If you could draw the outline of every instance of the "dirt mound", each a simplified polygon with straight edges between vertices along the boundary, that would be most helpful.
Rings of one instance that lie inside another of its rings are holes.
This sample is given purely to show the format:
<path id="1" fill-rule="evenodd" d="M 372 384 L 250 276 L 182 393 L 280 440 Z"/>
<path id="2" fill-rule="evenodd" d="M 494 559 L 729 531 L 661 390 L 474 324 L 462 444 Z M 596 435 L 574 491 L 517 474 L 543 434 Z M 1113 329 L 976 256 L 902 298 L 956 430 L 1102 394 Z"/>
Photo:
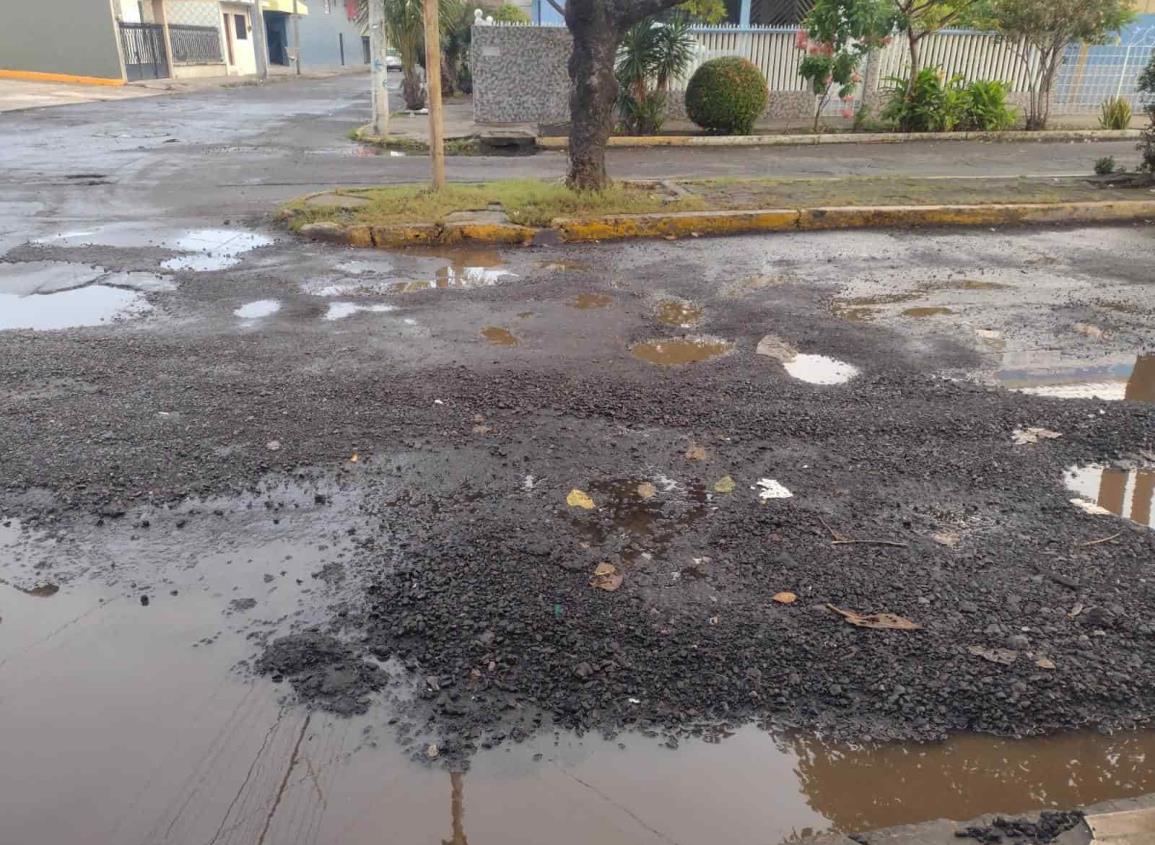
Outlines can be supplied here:
<path id="1" fill-rule="evenodd" d="M 379 668 L 358 657 L 350 648 L 333 637 L 312 630 L 275 639 L 256 664 L 257 671 L 270 676 L 277 682 L 287 679 L 302 699 L 325 710 L 342 715 L 362 713 L 368 709 L 370 693 L 381 688 L 387 679 Z"/>

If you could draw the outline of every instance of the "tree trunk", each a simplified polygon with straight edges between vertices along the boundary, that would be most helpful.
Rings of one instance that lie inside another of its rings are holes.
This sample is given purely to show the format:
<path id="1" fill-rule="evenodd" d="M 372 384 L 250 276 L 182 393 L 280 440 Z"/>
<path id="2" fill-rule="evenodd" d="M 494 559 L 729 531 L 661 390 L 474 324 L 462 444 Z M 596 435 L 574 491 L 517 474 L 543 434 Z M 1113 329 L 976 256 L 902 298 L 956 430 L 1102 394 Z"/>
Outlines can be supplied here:
<path id="1" fill-rule="evenodd" d="M 572 190 L 601 191 L 609 184 L 605 164 L 605 147 L 614 127 L 614 114 L 618 91 L 614 68 L 620 34 L 615 26 L 609 4 L 593 3 L 569 3 L 566 10 L 567 24 L 573 39 L 573 47 L 568 66 L 570 81 L 570 109 L 571 121 L 569 151 L 570 162 L 567 183 Z"/>
<path id="2" fill-rule="evenodd" d="M 908 29 L 907 34 L 910 59 L 910 69 L 906 93 L 908 98 L 913 94 L 915 83 L 915 79 L 921 69 L 920 48 L 919 42 L 922 34 L 916 34 L 913 30 Z"/>
<path id="3" fill-rule="evenodd" d="M 407 109 L 411 111 L 418 111 L 425 107 L 425 95 L 424 84 L 420 77 L 416 67 L 411 68 L 405 68 L 403 73 L 402 90 L 403 96 Z"/>

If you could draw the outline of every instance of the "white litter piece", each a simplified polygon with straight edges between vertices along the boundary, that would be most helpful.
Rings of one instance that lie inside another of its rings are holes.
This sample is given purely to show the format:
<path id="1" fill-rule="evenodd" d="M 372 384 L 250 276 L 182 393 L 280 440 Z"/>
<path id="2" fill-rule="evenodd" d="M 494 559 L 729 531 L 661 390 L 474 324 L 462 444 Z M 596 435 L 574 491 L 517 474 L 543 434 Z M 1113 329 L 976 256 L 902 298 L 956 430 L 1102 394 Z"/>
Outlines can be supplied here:
<path id="1" fill-rule="evenodd" d="M 757 490 L 760 500 L 764 502 L 774 499 L 782 499 L 794 497 L 792 492 L 776 480 L 768 478 L 763 478 L 758 481 L 755 487 L 750 489 Z"/>
<path id="2" fill-rule="evenodd" d="M 1071 504 L 1091 515 L 1112 515 L 1111 511 L 1093 502 L 1079 498 L 1073 498 L 1069 500 Z"/>

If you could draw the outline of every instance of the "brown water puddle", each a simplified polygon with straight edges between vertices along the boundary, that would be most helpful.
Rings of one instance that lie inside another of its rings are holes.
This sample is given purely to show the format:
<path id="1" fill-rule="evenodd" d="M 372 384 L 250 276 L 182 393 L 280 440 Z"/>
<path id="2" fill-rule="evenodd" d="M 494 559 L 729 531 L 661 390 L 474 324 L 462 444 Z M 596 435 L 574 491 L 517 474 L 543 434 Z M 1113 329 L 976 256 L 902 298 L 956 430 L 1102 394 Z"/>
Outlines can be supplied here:
<path id="1" fill-rule="evenodd" d="M 978 291 L 1001 290 L 1013 288 L 1011 285 L 979 280 L 968 279 L 956 282 L 946 282 L 932 286 L 935 290 L 959 290 Z"/>
<path id="2" fill-rule="evenodd" d="M 618 554 L 627 561 L 633 561 L 642 553 L 663 554 L 675 538 L 690 528 L 706 515 L 708 498 L 705 485 L 697 482 L 684 486 L 664 477 L 653 479 L 619 479 L 594 481 L 589 486 L 589 492 L 596 505 L 596 510 L 582 514 L 573 513 L 571 521 L 579 537 L 591 545 Z"/>
<path id="3" fill-rule="evenodd" d="M 1058 398 L 1091 398 L 1114 401 L 1121 400 L 1145 402 L 1155 402 L 1155 352 L 1137 356 L 1133 362 L 1128 360 L 1078 367 L 1037 367 L 1001 370 L 996 375 L 997 381 L 1007 388 L 1030 394 Z"/>
<path id="4" fill-rule="evenodd" d="M 728 354 L 733 348 L 733 343 L 717 339 L 703 338 L 679 338 L 645 341 L 634 344 L 630 349 L 632 356 L 652 364 L 667 366 L 677 366 L 701 362 Z"/>
<path id="5" fill-rule="evenodd" d="M 492 326 L 484 328 L 481 332 L 487 342 L 493 345 L 503 347 L 515 347 L 519 345 L 519 340 L 507 328 Z"/>
<path id="6" fill-rule="evenodd" d="M 593 293 L 579 293 L 575 298 L 567 302 L 568 306 L 581 310 L 585 310 L 598 309 L 606 307 L 613 303 L 613 297 L 605 294 Z"/>
<path id="7" fill-rule="evenodd" d="M 100 577 L 73 577 L 50 602 L 1 589 L 0 721 L 7 729 L 0 747 L 0 843 L 306 843 L 321 845 L 442 842 L 517 845 L 697 845 L 791 842 L 804 832 L 855 831 L 932 819 L 1085 804 L 1155 791 L 1155 733 L 1080 734 L 1016 741 L 966 734 L 937 745 L 842 746 L 743 727 L 719 744 L 687 739 L 673 752 L 654 739 L 626 732 L 612 740 L 554 732 L 477 754 L 464 775 L 413 762 L 395 745 L 386 705 L 351 720 L 312 714 L 282 700 L 285 688 L 232 671 L 237 662 L 253 657 L 256 636 L 296 622 L 319 622 L 313 611 L 327 602 L 325 573 L 347 554 L 347 530 L 357 524 L 358 502 L 335 494 L 330 505 L 315 505 L 312 490 L 287 491 L 272 508 L 260 498 L 206 502 L 195 517 L 186 509 L 152 512 L 152 526 L 134 538 L 137 513 L 54 544 L 41 544 L 0 523 L 0 577 L 17 583 L 48 566 L 86 568 Z M 623 502 L 622 524 L 645 532 L 656 523 L 636 513 L 637 485 L 590 492 Z M 248 597 L 258 601 L 250 611 L 232 612 L 229 605 Z M 655 478 L 656 496 L 671 495 Z"/>
<path id="8" fill-rule="evenodd" d="M 658 304 L 655 314 L 658 322 L 666 325 L 683 328 L 690 328 L 696 325 L 702 318 L 705 309 L 685 301 L 672 299 L 667 299 Z"/>
<path id="9" fill-rule="evenodd" d="M 940 306 L 925 306 L 905 309 L 901 312 L 904 316 L 915 318 L 925 318 L 956 313 L 951 308 Z"/>
<path id="10" fill-rule="evenodd" d="M 1064 485 L 1082 501 L 1091 503 L 1113 514 L 1155 529 L 1155 467 L 1141 467 L 1130 470 L 1099 465 L 1069 467 L 1064 475 Z"/>

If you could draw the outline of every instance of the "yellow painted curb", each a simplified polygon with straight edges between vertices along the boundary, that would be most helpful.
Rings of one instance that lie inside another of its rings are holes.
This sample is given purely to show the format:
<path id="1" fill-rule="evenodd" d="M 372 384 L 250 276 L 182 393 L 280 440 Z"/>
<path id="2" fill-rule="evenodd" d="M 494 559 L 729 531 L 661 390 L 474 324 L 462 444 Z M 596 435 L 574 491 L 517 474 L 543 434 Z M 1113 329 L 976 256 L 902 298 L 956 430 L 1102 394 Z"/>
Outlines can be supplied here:
<path id="1" fill-rule="evenodd" d="M 531 243 L 537 230 L 533 228 L 511 224 L 480 223 L 457 224 L 444 227 L 441 243 L 468 241 L 498 245 L 525 245 Z"/>
<path id="2" fill-rule="evenodd" d="M 798 225 L 799 211 L 791 209 L 771 209 L 766 210 L 685 212 L 606 216 L 593 218 L 560 218 L 552 221 L 551 227 L 559 231 L 564 241 L 572 243 L 637 238 L 670 237 L 687 237 L 795 230 Z"/>
<path id="3" fill-rule="evenodd" d="M 970 141 L 1003 142 L 1031 141 L 1040 142 L 1125 140 L 1139 139 L 1143 130 L 1134 129 L 1114 130 L 1089 129 L 1085 130 L 1062 130 L 981 132 L 901 133 L 896 132 L 868 133 L 845 132 L 841 133 L 714 136 L 710 135 L 664 136 L 611 136 L 606 145 L 619 148 L 804 146 L 808 145 L 905 143 L 924 141 Z M 566 150 L 570 141 L 565 136 L 543 136 L 536 139 L 537 147 L 547 150 Z"/>
<path id="4" fill-rule="evenodd" d="M 393 248 L 411 246 L 436 244 L 440 241 L 441 227 L 431 224 L 415 224 L 409 225 L 372 226 L 372 241 L 374 246 L 378 248 Z"/>
<path id="5" fill-rule="evenodd" d="M 1062 203 L 854 207 L 824 207 L 800 210 L 798 229 L 802 231 L 902 227 L 992 226 L 1029 223 L 1071 223 L 1124 222 L 1155 217 L 1155 201 L 1136 201 L 1076 202 Z"/>
<path id="6" fill-rule="evenodd" d="M 0 78 L 28 81 L 76 84 L 117 87 L 126 85 L 125 80 L 118 78 L 108 78 L 56 73 L 29 71 L 10 69 L 0 69 Z"/>

